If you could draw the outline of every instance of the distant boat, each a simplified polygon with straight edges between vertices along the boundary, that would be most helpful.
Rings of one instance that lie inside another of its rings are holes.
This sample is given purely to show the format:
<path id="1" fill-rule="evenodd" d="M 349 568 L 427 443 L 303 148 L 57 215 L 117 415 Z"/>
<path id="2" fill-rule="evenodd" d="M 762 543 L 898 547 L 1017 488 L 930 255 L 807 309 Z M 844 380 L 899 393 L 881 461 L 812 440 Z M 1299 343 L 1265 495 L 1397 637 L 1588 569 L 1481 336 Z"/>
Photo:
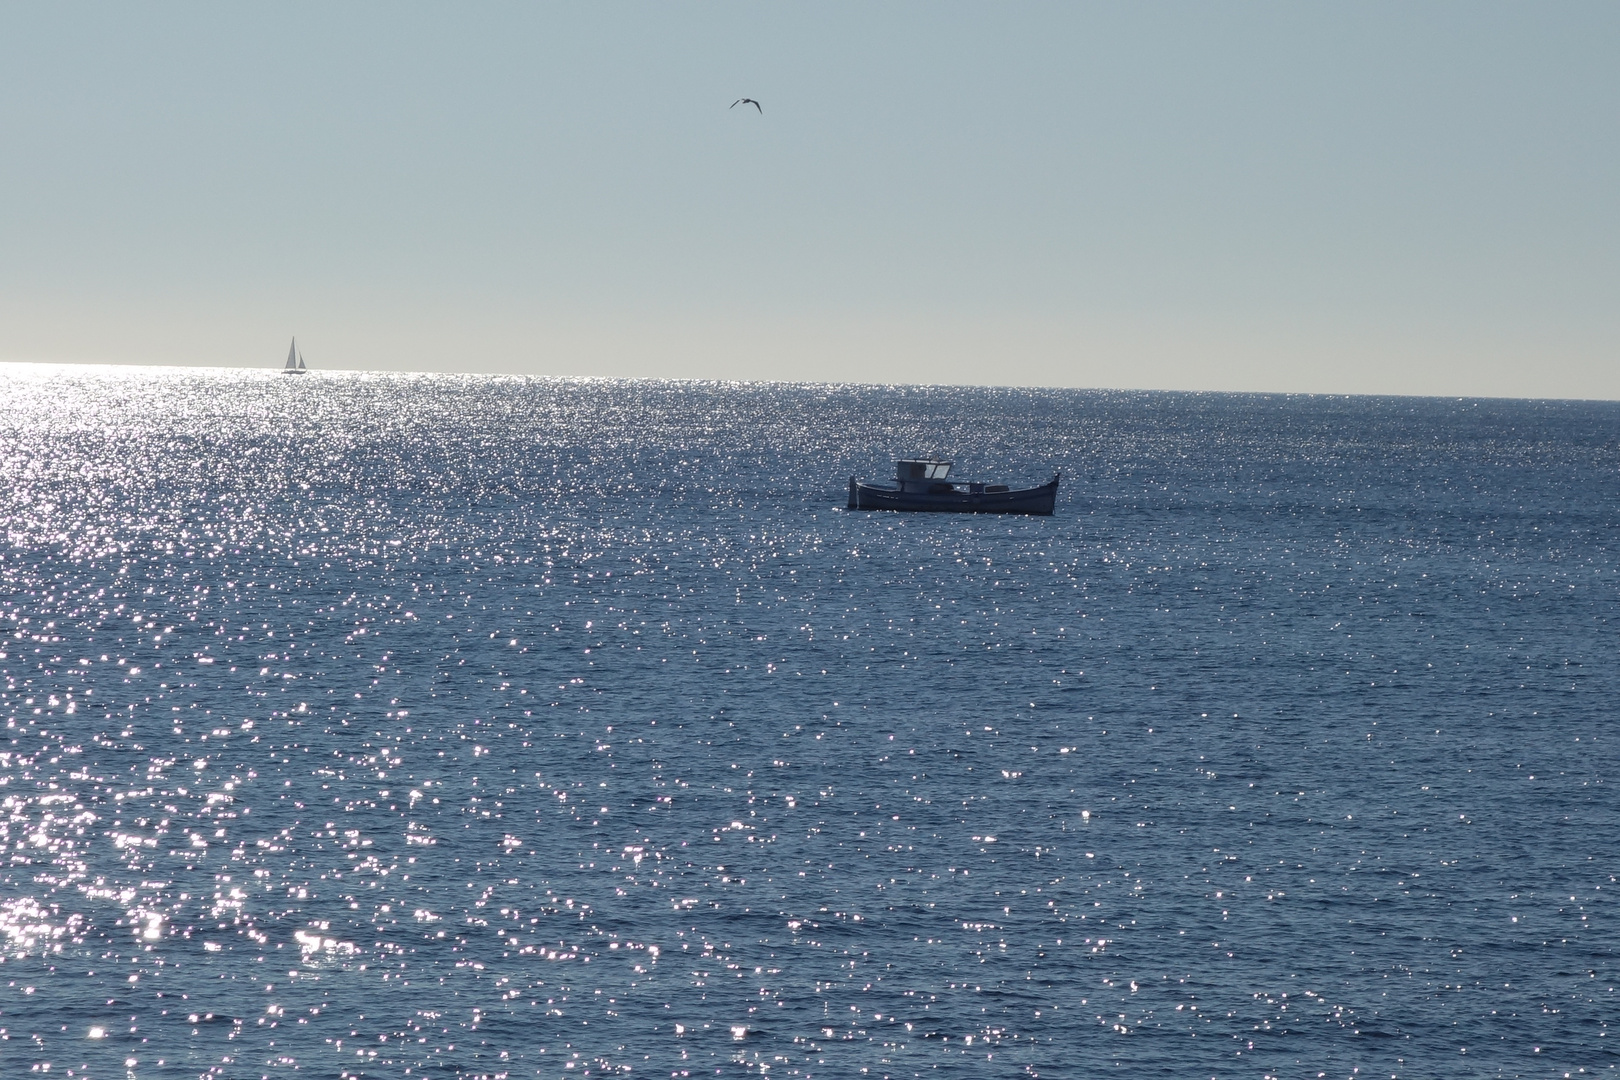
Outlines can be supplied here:
<path id="1" fill-rule="evenodd" d="M 284 374 L 302 375 L 308 371 L 301 355 L 296 348 L 296 338 L 294 337 L 290 346 L 289 353 L 283 370 Z"/>
<path id="2" fill-rule="evenodd" d="M 1013 489 L 1007 485 L 949 479 L 952 463 L 931 459 L 909 459 L 896 462 L 895 486 L 877 486 L 849 477 L 848 509 L 937 512 L 1053 514 L 1060 474 L 1055 474 L 1048 483 L 1033 488 Z"/>

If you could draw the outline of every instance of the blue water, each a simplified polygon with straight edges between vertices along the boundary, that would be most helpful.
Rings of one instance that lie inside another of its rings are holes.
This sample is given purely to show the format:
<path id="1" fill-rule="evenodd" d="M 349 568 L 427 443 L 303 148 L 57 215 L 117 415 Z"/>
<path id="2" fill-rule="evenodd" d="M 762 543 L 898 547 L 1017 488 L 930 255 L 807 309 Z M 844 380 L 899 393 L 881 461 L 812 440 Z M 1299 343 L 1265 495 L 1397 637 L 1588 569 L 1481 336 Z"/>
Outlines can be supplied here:
<path id="1" fill-rule="evenodd" d="M 413 1076 L 1561 1076 L 1615 1070 L 1620 671 L 1620 407 L 1614 404 L 569 381 L 318 373 L 307 375 L 14 366 L 0 369 L 0 674 L 0 1074 L 107 1077 Z M 846 512 L 848 475 L 885 476 L 894 455 L 934 452 L 992 481 L 1066 477 L 1052 519 Z"/>

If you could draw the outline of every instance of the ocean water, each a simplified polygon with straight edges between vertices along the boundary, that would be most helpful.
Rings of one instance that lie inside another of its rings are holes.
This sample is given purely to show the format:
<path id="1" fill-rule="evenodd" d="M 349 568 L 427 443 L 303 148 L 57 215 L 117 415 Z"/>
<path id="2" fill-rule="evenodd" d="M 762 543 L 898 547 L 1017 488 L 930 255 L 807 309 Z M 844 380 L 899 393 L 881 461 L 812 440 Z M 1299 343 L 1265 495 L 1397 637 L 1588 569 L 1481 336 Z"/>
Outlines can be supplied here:
<path id="1" fill-rule="evenodd" d="M 1620 407 L 1615 404 L 542 380 L 12 366 L 0 370 L 0 717 L 0 1076 L 109 1077 L 937 1076 L 1562 1077 L 1615 1071 L 1617 1000 Z M 843 507 L 849 475 L 887 476 L 894 455 L 949 454 L 963 473 L 1016 482 L 1065 476 L 1053 518 L 851 513 Z"/>

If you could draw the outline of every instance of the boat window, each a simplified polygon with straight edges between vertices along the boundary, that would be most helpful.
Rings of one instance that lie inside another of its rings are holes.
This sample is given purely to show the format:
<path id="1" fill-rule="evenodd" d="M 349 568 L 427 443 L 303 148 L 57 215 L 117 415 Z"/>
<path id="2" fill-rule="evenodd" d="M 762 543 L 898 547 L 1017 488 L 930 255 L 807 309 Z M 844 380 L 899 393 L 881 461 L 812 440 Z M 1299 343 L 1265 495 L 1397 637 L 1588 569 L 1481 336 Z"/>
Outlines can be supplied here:
<path id="1" fill-rule="evenodd" d="M 948 474 L 951 467 L 950 463 L 934 463 L 929 466 L 927 478 L 932 479 L 944 479 Z"/>

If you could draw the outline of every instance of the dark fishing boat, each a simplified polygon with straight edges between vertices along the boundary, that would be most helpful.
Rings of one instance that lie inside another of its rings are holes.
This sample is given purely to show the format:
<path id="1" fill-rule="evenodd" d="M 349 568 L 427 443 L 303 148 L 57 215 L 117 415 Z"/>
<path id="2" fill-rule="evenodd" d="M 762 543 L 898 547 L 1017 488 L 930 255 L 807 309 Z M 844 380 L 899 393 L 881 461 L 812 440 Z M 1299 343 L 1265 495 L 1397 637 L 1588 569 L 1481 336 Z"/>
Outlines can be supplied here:
<path id="1" fill-rule="evenodd" d="M 852 475 L 849 482 L 848 509 L 935 512 L 1053 514 L 1060 475 L 1056 473 L 1048 483 L 1033 488 L 1013 489 L 1007 485 L 950 479 L 952 463 L 929 459 L 896 461 L 895 486 L 881 486 L 862 482 Z"/>

